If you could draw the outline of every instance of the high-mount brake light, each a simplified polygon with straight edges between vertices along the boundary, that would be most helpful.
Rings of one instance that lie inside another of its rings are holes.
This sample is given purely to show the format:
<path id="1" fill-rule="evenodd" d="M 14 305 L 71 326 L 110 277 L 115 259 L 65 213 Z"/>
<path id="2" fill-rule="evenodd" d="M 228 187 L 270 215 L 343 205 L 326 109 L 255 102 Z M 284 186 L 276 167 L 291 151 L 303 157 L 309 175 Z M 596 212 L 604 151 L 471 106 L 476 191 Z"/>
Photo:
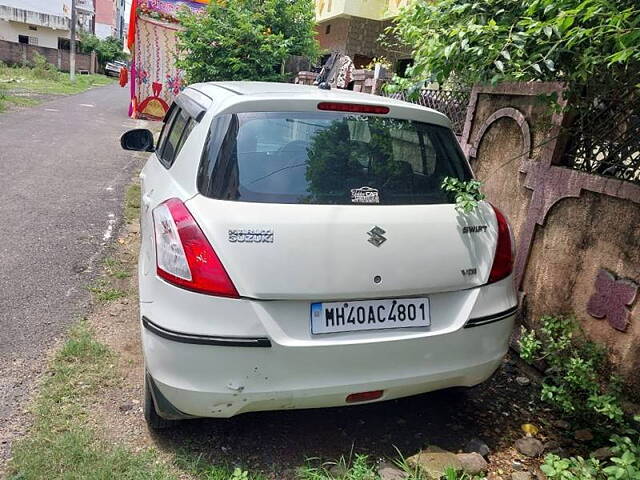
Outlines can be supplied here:
<path id="1" fill-rule="evenodd" d="M 506 218 L 501 211 L 492 205 L 494 211 L 496 216 L 498 229 L 498 237 L 494 260 L 490 273 L 488 283 L 492 283 L 504 279 L 512 273 L 514 262 L 514 257 L 512 245 L 510 229 Z"/>
<path id="2" fill-rule="evenodd" d="M 328 111 L 334 111 L 358 113 L 388 114 L 390 110 L 389 107 L 376 105 L 357 104 L 333 102 L 320 102 L 317 107 L 319 110 Z"/>
<path id="3" fill-rule="evenodd" d="M 217 255 L 193 217 L 183 202 L 176 198 L 172 198 L 159 205 L 153 211 L 156 251 L 157 272 L 158 276 L 170 283 L 189 290 L 212 295 L 238 298 L 238 293 Z"/>

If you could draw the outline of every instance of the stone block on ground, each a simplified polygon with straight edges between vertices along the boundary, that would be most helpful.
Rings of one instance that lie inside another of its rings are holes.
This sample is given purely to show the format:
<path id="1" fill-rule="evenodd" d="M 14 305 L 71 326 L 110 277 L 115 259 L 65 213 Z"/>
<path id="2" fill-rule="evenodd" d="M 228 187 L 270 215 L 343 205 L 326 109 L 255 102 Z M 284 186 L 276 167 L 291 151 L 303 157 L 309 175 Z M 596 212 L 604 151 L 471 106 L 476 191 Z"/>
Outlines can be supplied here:
<path id="1" fill-rule="evenodd" d="M 511 476 L 511 480 L 532 480 L 532 474 L 528 472 L 513 472 Z"/>
<path id="2" fill-rule="evenodd" d="M 428 451 L 424 450 L 406 459 L 407 464 L 413 467 L 417 467 L 424 473 L 433 479 L 440 479 L 448 468 L 452 468 L 457 471 L 462 471 L 462 465 L 456 454 L 445 451 Z"/>
<path id="3" fill-rule="evenodd" d="M 535 438 L 531 437 L 525 437 L 518 439 L 515 443 L 515 448 L 522 454 L 529 457 L 537 457 L 541 455 L 544 451 L 544 447 L 541 441 Z"/>
<path id="4" fill-rule="evenodd" d="M 381 480 L 403 480 L 409 477 L 407 473 L 393 466 L 389 465 L 382 465 L 378 470 L 378 474 Z"/>
<path id="5" fill-rule="evenodd" d="M 462 466 L 463 471 L 470 475 L 477 475 L 487 470 L 488 464 L 484 457 L 476 452 L 471 453 L 463 453 L 457 454 L 457 457 L 460 462 Z"/>
<path id="6" fill-rule="evenodd" d="M 485 457 L 490 453 L 490 449 L 485 442 L 477 438 L 473 438 L 466 444 L 465 448 L 465 452 L 470 453 L 474 452 L 479 454 Z"/>

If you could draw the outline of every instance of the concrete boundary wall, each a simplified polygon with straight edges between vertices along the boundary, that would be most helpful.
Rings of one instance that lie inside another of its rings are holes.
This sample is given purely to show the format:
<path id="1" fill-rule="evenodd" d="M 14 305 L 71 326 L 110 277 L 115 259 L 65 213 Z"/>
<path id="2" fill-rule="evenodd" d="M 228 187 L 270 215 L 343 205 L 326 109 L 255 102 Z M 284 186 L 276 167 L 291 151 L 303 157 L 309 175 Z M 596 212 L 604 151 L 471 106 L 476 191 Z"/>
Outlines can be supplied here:
<path id="1" fill-rule="evenodd" d="M 562 86 L 552 83 L 527 83 L 473 88 L 461 144 L 484 188 L 487 198 L 509 217 L 516 237 L 517 253 L 515 268 L 516 281 L 522 297 L 522 322 L 534 329 L 542 315 L 553 314 L 574 315 L 588 336 L 609 349 L 611 359 L 631 386 L 640 394 L 640 303 L 638 292 L 640 281 L 640 185 L 565 168 L 559 164 L 566 145 L 564 114 L 552 110 L 542 97 L 556 92 L 562 100 Z"/>
<path id="2" fill-rule="evenodd" d="M 38 53 L 46 58 L 48 62 L 57 68 L 62 71 L 69 71 L 69 51 L 5 41 L 0 40 L 0 61 L 12 65 L 23 65 L 33 63 L 34 53 Z M 95 73 L 97 64 L 95 54 L 82 54 L 78 53 L 76 56 L 76 72 L 82 72 Z"/>

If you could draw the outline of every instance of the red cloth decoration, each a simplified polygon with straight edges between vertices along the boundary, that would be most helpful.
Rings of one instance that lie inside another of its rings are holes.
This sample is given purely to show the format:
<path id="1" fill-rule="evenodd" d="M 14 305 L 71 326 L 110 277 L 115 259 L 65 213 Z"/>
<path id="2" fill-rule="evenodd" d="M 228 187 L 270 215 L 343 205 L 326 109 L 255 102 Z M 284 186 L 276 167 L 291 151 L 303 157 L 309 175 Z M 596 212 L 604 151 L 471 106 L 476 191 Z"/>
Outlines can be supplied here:
<path id="1" fill-rule="evenodd" d="M 127 44 L 128 48 L 131 50 L 132 45 L 135 43 L 135 35 L 136 27 L 138 0 L 133 0 L 131 5 L 129 27 L 128 31 Z"/>
<path id="2" fill-rule="evenodd" d="M 124 88 L 127 85 L 128 81 L 128 77 L 129 75 L 128 70 L 125 66 L 120 69 L 119 80 L 119 85 Z"/>

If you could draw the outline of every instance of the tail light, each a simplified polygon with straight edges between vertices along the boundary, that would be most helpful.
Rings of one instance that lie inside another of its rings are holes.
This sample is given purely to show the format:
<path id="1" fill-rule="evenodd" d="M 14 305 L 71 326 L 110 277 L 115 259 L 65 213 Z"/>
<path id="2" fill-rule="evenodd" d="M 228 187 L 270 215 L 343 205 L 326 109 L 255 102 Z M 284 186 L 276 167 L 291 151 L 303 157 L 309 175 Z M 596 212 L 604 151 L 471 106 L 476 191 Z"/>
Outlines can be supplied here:
<path id="1" fill-rule="evenodd" d="M 504 215 L 496 207 L 492 205 L 494 211 L 497 219 L 498 235 L 497 243 L 494 260 L 490 273 L 488 283 L 492 283 L 504 279 L 512 273 L 514 261 L 514 256 L 512 246 L 510 229 L 507 221 Z"/>
<path id="2" fill-rule="evenodd" d="M 237 298 L 238 294 L 236 289 L 215 252 L 186 206 L 180 200 L 173 198 L 163 203 L 154 209 L 153 213 L 156 247 L 157 275 L 168 282 L 186 289 L 207 294 Z"/>

